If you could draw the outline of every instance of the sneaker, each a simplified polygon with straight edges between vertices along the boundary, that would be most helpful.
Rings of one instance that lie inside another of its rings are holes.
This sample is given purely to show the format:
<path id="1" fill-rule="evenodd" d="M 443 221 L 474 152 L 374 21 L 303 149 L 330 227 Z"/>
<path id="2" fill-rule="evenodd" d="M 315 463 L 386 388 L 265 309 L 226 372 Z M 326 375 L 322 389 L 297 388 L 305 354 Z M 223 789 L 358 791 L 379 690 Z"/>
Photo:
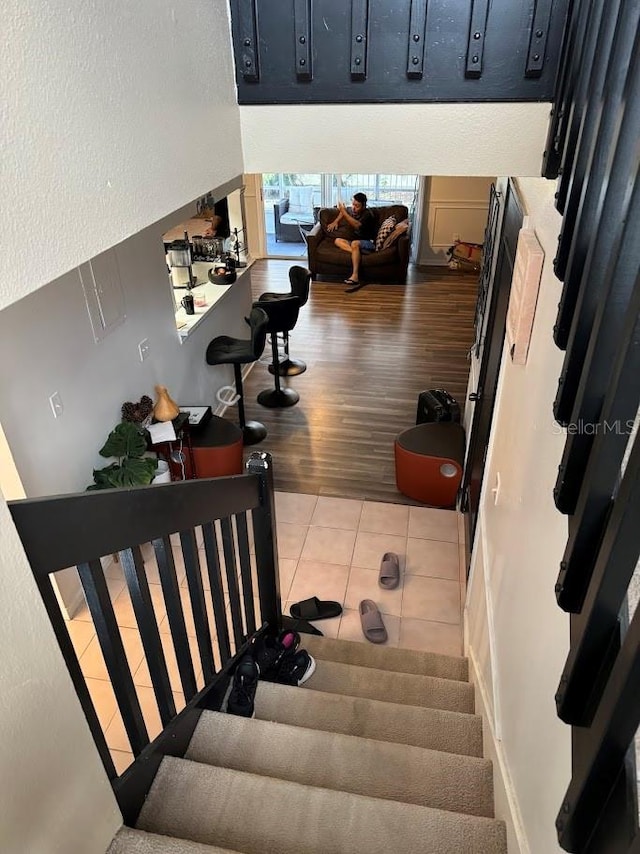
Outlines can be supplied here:
<path id="1" fill-rule="evenodd" d="M 250 652 L 259 669 L 260 677 L 267 681 L 275 681 L 281 663 L 285 656 L 295 653 L 300 643 L 300 636 L 297 632 L 290 630 L 285 630 L 276 637 L 266 634 L 260 637 L 251 648 Z"/>
<path id="2" fill-rule="evenodd" d="M 316 663 L 313 657 L 305 650 L 301 650 L 296 653 L 289 654 L 284 657 L 279 666 L 276 681 L 280 684 L 299 686 L 308 680 L 313 674 L 316 668 Z"/>
<path id="3" fill-rule="evenodd" d="M 259 677 L 259 670 L 257 664 L 251 656 L 247 655 L 242 658 L 235 671 L 232 688 L 227 703 L 227 712 L 234 715 L 250 718 L 254 716 L 254 700 Z"/>

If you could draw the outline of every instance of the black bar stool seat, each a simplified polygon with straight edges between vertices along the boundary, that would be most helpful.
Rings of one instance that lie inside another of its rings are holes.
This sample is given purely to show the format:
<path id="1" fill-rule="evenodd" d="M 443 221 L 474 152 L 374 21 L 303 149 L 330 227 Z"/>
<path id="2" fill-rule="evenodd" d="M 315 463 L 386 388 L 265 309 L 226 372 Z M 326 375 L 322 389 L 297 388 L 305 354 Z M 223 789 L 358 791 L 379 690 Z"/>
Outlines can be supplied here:
<path id="1" fill-rule="evenodd" d="M 291 286 L 291 291 L 286 293 L 266 292 L 259 296 L 259 302 L 283 300 L 289 297 L 294 296 L 298 298 L 300 307 L 304 306 L 308 300 L 312 273 L 307 269 L 298 265 L 294 265 L 289 270 L 289 278 Z M 279 363 L 279 376 L 293 376 L 298 375 L 306 371 L 307 366 L 302 360 L 289 358 L 289 331 L 285 330 L 283 334 L 285 358 Z M 268 369 L 270 373 L 274 374 L 274 367 L 272 363 Z"/>
<path id="2" fill-rule="evenodd" d="M 238 407 L 239 421 L 243 434 L 243 444 L 248 445 L 255 444 L 263 440 L 267 434 L 266 428 L 260 422 L 252 421 L 246 422 L 245 417 L 241 365 L 257 361 L 261 356 L 265 348 L 267 331 L 269 319 L 264 310 L 259 307 L 253 306 L 248 320 L 251 331 L 251 339 L 240 339 L 225 335 L 214 338 L 208 345 L 205 358 L 208 365 L 232 364 L 234 368 L 234 373 L 236 392 L 238 396 Z"/>
<path id="3" fill-rule="evenodd" d="M 273 408 L 289 407 L 295 405 L 299 400 L 299 394 L 292 389 L 281 387 L 279 365 L 280 367 L 277 334 L 287 332 L 292 329 L 297 320 L 300 306 L 298 298 L 294 296 L 286 296 L 282 299 L 261 301 L 254 302 L 254 308 L 259 308 L 265 312 L 268 317 L 267 330 L 271 337 L 272 353 L 275 387 L 261 391 L 257 397 L 258 403 L 266 407 Z"/>

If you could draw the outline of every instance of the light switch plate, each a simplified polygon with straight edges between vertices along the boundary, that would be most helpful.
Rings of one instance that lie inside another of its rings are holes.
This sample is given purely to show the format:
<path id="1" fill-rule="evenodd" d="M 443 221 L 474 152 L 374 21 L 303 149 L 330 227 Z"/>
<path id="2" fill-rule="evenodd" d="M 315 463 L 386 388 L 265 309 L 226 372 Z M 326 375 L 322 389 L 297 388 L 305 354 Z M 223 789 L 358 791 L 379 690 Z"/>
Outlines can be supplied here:
<path id="1" fill-rule="evenodd" d="M 138 348 L 140 360 L 142 363 L 148 356 L 150 351 L 150 347 L 149 340 L 146 338 L 139 343 Z"/>

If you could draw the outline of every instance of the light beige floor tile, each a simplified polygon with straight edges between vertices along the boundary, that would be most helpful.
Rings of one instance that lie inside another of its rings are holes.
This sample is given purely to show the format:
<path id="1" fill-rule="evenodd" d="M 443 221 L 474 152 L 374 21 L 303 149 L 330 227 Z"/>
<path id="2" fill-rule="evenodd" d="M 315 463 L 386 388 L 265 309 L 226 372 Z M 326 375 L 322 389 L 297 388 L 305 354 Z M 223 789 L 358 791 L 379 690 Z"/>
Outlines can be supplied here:
<path id="1" fill-rule="evenodd" d="M 347 567 L 351 563 L 356 535 L 355 531 L 323 527 L 310 527 L 302 551 L 301 558 L 306 561 L 316 561 L 335 564 Z"/>
<path id="2" fill-rule="evenodd" d="M 93 623 L 82 620 L 74 619 L 66 622 L 67 628 L 76 653 L 77 657 L 80 658 L 95 635 L 95 628 Z"/>
<path id="3" fill-rule="evenodd" d="M 440 540 L 454 543 L 458 543 L 458 530 L 457 511 L 446 510 L 431 508 L 409 507 L 409 523 L 408 536 L 420 538 Z"/>
<path id="4" fill-rule="evenodd" d="M 279 558 L 280 595 L 282 600 L 288 599 L 290 589 L 297 567 L 297 561 L 295 560 L 283 558 Z M 257 590 L 257 584 L 253 588 Z"/>
<path id="5" fill-rule="evenodd" d="M 117 703 L 110 681 L 87 678 L 86 683 L 103 731 L 107 729 L 112 720 L 117 709 Z"/>
<path id="6" fill-rule="evenodd" d="M 135 686 L 150 742 L 162 732 L 162 726 L 154 691 L 150 688 Z M 130 753 L 131 747 L 120 713 L 117 711 L 105 733 L 106 742 L 110 750 L 117 750 Z M 181 692 L 174 692 L 173 696 L 176 710 L 184 708 L 184 699 Z"/>
<path id="7" fill-rule="evenodd" d="M 170 682 L 173 691 L 182 691 L 182 686 L 174 646 L 170 635 L 161 634 L 160 635 Z M 153 688 L 153 686 L 146 658 L 144 658 L 134 675 L 134 684 L 137 686 Z M 201 672 L 201 663 L 196 640 L 192 637 L 188 637 L 189 642 L 194 674 Z"/>
<path id="8" fill-rule="evenodd" d="M 311 525 L 337 529 L 356 530 L 360 519 L 363 505 L 363 501 L 322 496 L 318 498 L 316 507 L 311 520 Z"/>
<path id="9" fill-rule="evenodd" d="M 300 560 L 294 576 L 289 598 L 291 602 L 298 602 L 314 596 L 322 600 L 329 600 L 343 603 L 349 574 L 349 567 L 315 561 Z"/>
<path id="10" fill-rule="evenodd" d="M 123 774 L 129 766 L 134 761 L 134 757 L 132 753 L 118 750 L 110 750 L 110 754 L 115 766 L 116 771 L 119 776 Z"/>
<path id="11" fill-rule="evenodd" d="M 276 490 L 275 495 L 276 516 L 277 522 L 284 522 L 292 524 L 309 525 L 318 501 L 318 496 L 295 493 L 280 492 Z"/>
<path id="12" fill-rule="evenodd" d="M 406 573 L 432 577 L 444 578 L 459 581 L 459 547 L 454 543 L 432 540 L 427 540 L 408 537 L 406 565 Z"/>
<path id="13" fill-rule="evenodd" d="M 316 627 L 327 637 L 337 638 L 341 619 L 341 615 L 334 618 L 315 621 L 310 622 Z M 290 615 L 290 606 L 294 600 L 288 600 L 283 603 L 283 614 Z M 305 637 L 309 636 L 301 632 L 301 648 L 305 648 Z"/>
<path id="14" fill-rule="evenodd" d="M 383 590 L 378 583 L 378 572 L 373 570 L 352 567 L 349 577 L 344 608 L 358 611 L 360 600 L 369 599 L 375 600 L 382 614 L 400 616 L 402 604 L 402 565 L 401 568 L 401 579 L 399 587 L 393 590 Z"/>
<path id="15" fill-rule="evenodd" d="M 340 627 L 338 634 L 338 639 L 357 641 L 368 643 L 363 634 L 358 610 L 344 610 L 342 617 Z M 388 641 L 380 646 L 397 647 L 399 643 L 400 625 L 400 618 L 390 615 L 384 614 L 383 619 L 388 635 Z"/>
<path id="16" fill-rule="evenodd" d="M 112 602 L 122 593 L 126 586 L 125 582 L 122 576 L 115 578 L 106 577 L 107 586 Z M 83 601 L 76 611 L 72 616 L 74 620 L 78 620 L 88 622 L 93 622 L 86 601 Z"/>
<path id="17" fill-rule="evenodd" d="M 359 531 L 406 536 L 408 528 L 409 512 L 409 506 L 386 503 L 365 501 L 359 527 Z"/>
<path id="18" fill-rule="evenodd" d="M 116 599 L 113 604 L 116 621 L 120 627 L 137 628 L 137 623 L 131 599 L 129 595 L 128 589 L 124 589 Z M 159 584 L 149 584 L 149 590 L 157 621 L 160 623 L 166 614 L 166 608 L 161 587 Z"/>
<path id="19" fill-rule="evenodd" d="M 145 544 L 145 548 L 142 551 L 145 564 L 145 570 L 148 582 L 151 584 L 160 584 L 160 577 L 157 563 L 155 553 L 151 544 Z M 182 583 L 186 572 L 184 564 L 184 560 L 180 549 L 173 547 L 172 552 L 178 585 Z"/>
<path id="20" fill-rule="evenodd" d="M 407 538 L 388 534 L 380 534 L 364 532 L 358 532 L 353 555 L 352 565 L 364 568 L 379 570 L 383 555 L 387 552 L 395 552 L 399 556 L 401 567 L 404 562 Z"/>
<path id="21" fill-rule="evenodd" d="M 195 626 L 189 593 L 187 587 L 180 587 L 180 594 L 187 633 L 191 638 L 196 636 Z M 210 628 L 212 635 L 215 635 L 215 623 L 213 617 L 213 608 L 210 593 L 205 591 L 204 599 Z M 171 631 L 167 615 L 159 622 L 159 629 L 160 633 L 170 635 Z"/>
<path id="22" fill-rule="evenodd" d="M 432 622 L 421 620 L 402 618 L 400 625 L 400 641 L 399 646 L 402 648 L 433 652 L 447 655 L 458 656 L 462 655 L 462 630 L 460 625 Z"/>
<path id="23" fill-rule="evenodd" d="M 97 636 L 96 635 L 89 644 L 80 659 L 81 669 L 85 677 L 110 681 Z M 132 628 L 121 627 L 120 632 L 131 671 L 133 674 L 138 668 L 144 655 L 139 632 Z"/>
<path id="24" fill-rule="evenodd" d="M 466 535 L 466 514 L 457 511 L 458 535 L 458 541 L 461 545 L 465 543 Z"/>
<path id="25" fill-rule="evenodd" d="M 402 611 L 402 618 L 419 619 L 456 624 L 460 624 L 460 589 L 459 582 L 446 579 L 424 577 L 416 575 L 405 575 Z"/>
<path id="26" fill-rule="evenodd" d="M 297 560 L 300 557 L 308 530 L 307 526 L 282 522 L 277 522 L 277 531 L 278 553 L 279 557 Z"/>
<path id="27" fill-rule="evenodd" d="M 123 580 L 123 573 L 121 564 L 112 557 L 114 556 L 109 556 L 102 559 L 104 563 L 104 571 L 105 577 L 117 580 Z"/>

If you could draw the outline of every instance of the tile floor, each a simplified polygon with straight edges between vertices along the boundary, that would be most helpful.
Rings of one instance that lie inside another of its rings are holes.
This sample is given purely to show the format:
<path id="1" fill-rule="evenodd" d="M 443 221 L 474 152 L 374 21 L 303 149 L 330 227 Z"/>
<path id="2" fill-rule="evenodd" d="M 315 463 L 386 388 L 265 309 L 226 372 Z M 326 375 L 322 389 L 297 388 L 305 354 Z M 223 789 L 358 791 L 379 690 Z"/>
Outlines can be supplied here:
<path id="1" fill-rule="evenodd" d="M 360 599 L 371 598 L 379 605 L 389 636 L 388 645 L 458 655 L 462 653 L 462 607 L 464 600 L 464 547 L 462 517 L 454 511 L 289 493 L 275 493 L 281 592 L 283 611 L 288 614 L 290 603 L 312 596 L 339 601 L 343 606 L 342 616 L 316 623 L 325 635 L 364 642 L 357 610 Z M 118 772 L 122 772 L 133 759 L 88 609 L 84 605 L 67 625 Z M 105 572 L 123 642 L 151 741 L 162 729 L 132 606 L 119 564 L 110 563 Z M 142 548 L 151 594 L 165 652 L 177 710 L 183 707 L 184 702 L 153 550 L 147 545 Z M 183 564 L 178 551 L 174 551 L 188 633 L 192 648 L 198 687 L 203 685 Z M 400 557 L 401 583 L 395 591 L 385 591 L 377 583 L 381 556 L 387 551 L 395 551 Z"/>

